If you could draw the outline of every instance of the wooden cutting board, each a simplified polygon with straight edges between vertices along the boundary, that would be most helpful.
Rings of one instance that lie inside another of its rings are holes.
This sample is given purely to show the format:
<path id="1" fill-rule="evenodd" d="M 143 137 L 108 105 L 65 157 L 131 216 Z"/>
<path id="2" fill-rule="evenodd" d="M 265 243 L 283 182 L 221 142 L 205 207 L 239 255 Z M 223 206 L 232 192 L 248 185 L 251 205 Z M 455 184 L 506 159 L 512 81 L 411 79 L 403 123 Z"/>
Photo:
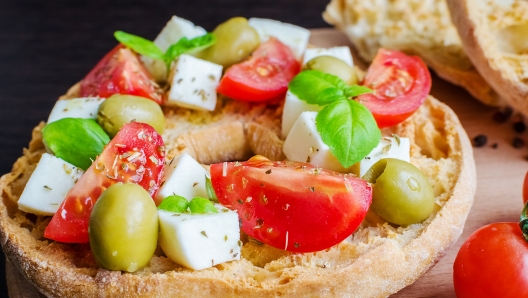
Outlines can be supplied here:
<path id="1" fill-rule="evenodd" d="M 455 297 L 452 281 L 452 265 L 459 249 L 464 240 L 474 231 L 485 224 L 502 221 L 517 221 L 523 206 L 522 201 L 522 183 L 524 175 L 528 168 L 528 151 L 524 148 L 516 149 L 511 145 L 514 137 L 526 138 L 526 134 L 516 134 L 512 128 L 512 122 L 498 124 L 493 121 L 492 116 L 494 109 L 484 106 L 474 99 L 465 91 L 438 78 L 433 75 L 433 84 L 432 93 L 435 97 L 449 105 L 457 114 L 471 139 L 477 135 L 484 134 L 488 137 L 488 144 L 481 148 L 474 148 L 474 153 L 477 169 L 477 190 L 474 203 L 468 218 L 462 235 L 439 263 L 412 285 L 391 296 L 400 298 L 407 297 L 411 298 L 424 297 Z M 6 260 L 6 273 L 10 298 L 29 297 L 44 297 Z M 310 42 L 316 46 L 325 47 L 350 44 L 344 35 L 332 29 L 313 29 Z M 497 148 L 492 148 L 491 144 L 497 144 Z M 354 61 L 360 61 L 356 56 Z"/>

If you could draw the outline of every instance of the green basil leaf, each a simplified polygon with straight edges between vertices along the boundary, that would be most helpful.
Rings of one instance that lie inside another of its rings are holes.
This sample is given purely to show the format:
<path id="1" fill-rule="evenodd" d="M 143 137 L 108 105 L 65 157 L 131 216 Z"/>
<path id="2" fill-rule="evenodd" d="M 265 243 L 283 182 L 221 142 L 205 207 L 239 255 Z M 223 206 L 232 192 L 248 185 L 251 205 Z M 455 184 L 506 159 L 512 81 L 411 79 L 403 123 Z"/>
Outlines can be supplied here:
<path id="1" fill-rule="evenodd" d="M 46 125 L 42 131 L 44 142 L 48 149 L 52 151 L 54 155 L 84 170 L 88 169 L 97 156 L 103 151 L 104 147 L 111 140 L 108 136 L 95 120 L 91 119 L 71 118 L 64 118 Z"/>
<path id="2" fill-rule="evenodd" d="M 288 89 L 300 99 L 312 104 L 325 105 L 330 103 L 336 100 L 345 99 L 347 98 L 345 92 L 347 86 L 339 77 L 316 70 L 306 70 L 299 73 L 289 84 Z"/>
<path id="3" fill-rule="evenodd" d="M 351 85 L 353 86 L 348 86 L 346 87 L 344 92 L 346 97 L 349 98 L 357 97 L 358 96 L 366 93 L 370 93 L 374 91 L 373 90 L 367 87 L 358 85 Z"/>
<path id="4" fill-rule="evenodd" d="M 201 197 L 195 197 L 190 201 L 189 206 L 191 213 L 218 213 L 218 211 L 212 202 L 208 199 Z"/>
<path id="5" fill-rule="evenodd" d="M 113 34 L 118 41 L 134 51 L 142 55 L 147 56 L 151 58 L 165 61 L 165 55 L 162 50 L 151 41 L 138 36 L 134 35 L 121 31 L 117 31 Z"/>
<path id="6" fill-rule="evenodd" d="M 189 40 L 189 39 L 185 37 L 181 38 L 178 42 L 170 46 L 167 50 L 165 54 L 165 61 L 168 65 L 175 59 L 182 54 L 187 53 L 194 53 L 202 50 L 215 44 L 217 40 L 215 35 L 212 33 L 207 33 L 207 34 L 200 36 L 194 38 Z"/>
<path id="7" fill-rule="evenodd" d="M 206 186 L 206 192 L 209 199 L 210 200 L 215 203 L 217 203 L 219 202 L 213 187 L 212 184 L 211 180 L 209 177 L 205 176 Z"/>
<path id="8" fill-rule="evenodd" d="M 162 201 L 158 207 L 159 210 L 163 210 L 176 213 L 182 213 L 186 212 L 189 206 L 189 203 L 186 198 L 178 195 L 172 195 L 167 197 Z"/>
<path id="9" fill-rule="evenodd" d="M 353 100 L 339 100 L 331 103 L 318 112 L 316 119 L 316 127 L 321 136 L 324 143 L 329 146 L 330 150 L 339 161 L 343 167 L 347 168 L 359 161 L 377 146 L 381 138 L 381 133 L 371 112 L 363 105 Z"/>

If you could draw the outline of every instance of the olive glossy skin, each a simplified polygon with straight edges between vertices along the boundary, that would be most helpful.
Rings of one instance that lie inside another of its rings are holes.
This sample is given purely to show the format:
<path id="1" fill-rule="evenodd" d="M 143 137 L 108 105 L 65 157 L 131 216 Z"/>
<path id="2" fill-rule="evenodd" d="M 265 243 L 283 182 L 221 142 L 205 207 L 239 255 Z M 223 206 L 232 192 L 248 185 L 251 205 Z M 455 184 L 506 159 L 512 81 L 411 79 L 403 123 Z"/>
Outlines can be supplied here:
<path id="1" fill-rule="evenodd" d="M 314 58 L 307 62 L 304 68 L 310 70 L 317 70 L 326 73 L 334 75 L 340 78 L 348 85 L 358 84 L 358 80 L 355 69 L 342 60 L 332 56 L 319 56 Z"/>
<path id="2" fill-rule="evenodd" d="M 89 239 L 92 252 L 97 263 L 105 269 L 110 270 L 133 272 L 146 266 L 149 262 L 157 247 L 158 229 L 158 218 L 156 205 L 153 200 L 143 188 L 136 184 L 128 184 L 118 183 L 111 186 L 103 192 L 95 204 L 90 217 L 89 228 Z"/>
<path id="3" fill-rule="evenodd" d="M 128 123 L 134 120 L 138 122 L 146 123 L 150 125 L 160 134 L 162 133 L 165 127 L 165 118 L 161 108 L 157 103 L 152 100 L 143 97 L 130 95 L 125 95 L 115 94 L 103 101 L 98 110 L 97 121 L 109 136 L 113 138 L 124 124 Z"/>
<path id="4" fill-rule="evenodd" d="M 399 225 L 407 225 L 421 222 L 429 217 L 433 210 L 435 202 L 433 190 L 426 177 L 418 168 L 407 162 L 398 159 L 386 158 L 379 161 L 372 166 L 363 177 L 363 179 L 373 184 L 373 195 L 371 209 L 378 215 L 388 222 Z"/>
<path id="5" fill-rule="evenodd" d="M 217 43 L 196 55 L 200 58 L 221 65 L 225 68 L 241 61 L 250 55 L 260 44 L 260 39 L 256 30 L 249 26 L 247 19 L 240 17 L 234 17 L 219 25 L 211 32 L 217 36 Z"/>

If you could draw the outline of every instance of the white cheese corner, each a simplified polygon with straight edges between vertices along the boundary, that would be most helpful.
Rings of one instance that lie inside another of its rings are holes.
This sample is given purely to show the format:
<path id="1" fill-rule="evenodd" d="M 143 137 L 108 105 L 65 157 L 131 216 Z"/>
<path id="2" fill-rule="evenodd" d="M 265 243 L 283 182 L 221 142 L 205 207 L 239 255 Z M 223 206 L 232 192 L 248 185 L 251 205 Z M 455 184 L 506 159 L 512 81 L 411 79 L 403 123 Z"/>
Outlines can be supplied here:
<path id="1" fill-rule="evenodd" d="M 402 160 L 410 163 L 410 142 L 408 138 L 400 138 L 399 136 L 397 140 L 395 137 L 383 137 L 377 147 L 372 150 L 369 154 L 360 161 L 359 166 L 359 177 L 363 177 L 366 172 L 378 161 L 385 158 L 394 158 Z"/>
<path id="2" fill-rule="evenodd" d="M 302 112 L 309 111 L 314 111 L 316 112 L 322 109 L 322 106 L 314 104 L 310 104 L 300 99 L 290 91 L 288 90 L 286 94 L 285 103 L 284 103 L 282 119 L 282 130 L 281 135 L 284 140 L 287 137 L 294 124 L 297 120 Z"/>
<path id="3" fill-rule="evenodd" d="M 87 118 L 96 119 L 98 111 L 100 105 L 106 98 L 94 97 L 84 97 L 86 98 L 62 99 L 58 100 L 55 104 L 50 114 L 47 122 L 48 124 L 54 122 L 63 118 Z"/>
<path id="4" fill-rule="evenodd" d="M 334 57 L 343 61 L 352 67 L 354 66 L 353 59 L 349 46 L 338 46 L 340 47 L 322 48 L 310 48 L 306 49 L 304 56 L 303 62 L 303 66 L 309 61 L 319 56 L 330 56 Z"/>

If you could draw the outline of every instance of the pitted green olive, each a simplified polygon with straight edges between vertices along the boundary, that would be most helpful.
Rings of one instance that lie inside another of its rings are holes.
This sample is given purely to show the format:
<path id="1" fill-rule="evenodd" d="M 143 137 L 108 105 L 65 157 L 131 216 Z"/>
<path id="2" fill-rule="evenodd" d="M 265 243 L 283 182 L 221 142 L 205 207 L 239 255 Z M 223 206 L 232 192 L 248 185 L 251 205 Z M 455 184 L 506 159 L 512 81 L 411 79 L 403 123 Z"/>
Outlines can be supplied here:
<path id="1" fill-rule="evenodd" d="M 418 168 L 407 162 L 398 159 L 388 158 L 379 161 L 372 166 L 363 177 L 363 179 L 373 184 L 373 195 L 371 208 L 374 212 L 385 220 L 391 223 L 401 225 L 407 225 L 421 222 L 429 217 L 433 210 L 435 202 L 433 190 L 426 177 Z"/>
<path id="2" fill-rule="evenodd" d="M 348 85 L 358 84 L 358 80 L 355 69 L 342 60 L 332 56 L 319 56 L 314 58 L 307 62 L 304 68 L 310 70 L 316 70 L 324 72 L 330 74 L 334 75 L 340 78 Z"/>
<path id="3" fill-rule="evenodd" d="M 260 39 L 258 34 L 255 29 L 249 26 L 247 19 L 240 17 L 234 17 L 217 26 L 212 33 L 216 35 L 217 39 L 217 43 L 201 52 L 197 54 L 198 57 L 221 65 L 225 68 L 241 61 L 250 55 L 260 44 Z"/>
<path id="4" fill-rule="evenodd" d="M 102 267 L 109 270 L 119 270 L 133 272 L 146 266 L 149 262 L 157 246 L 158 228 L 158 218 L 156 205 L 146 190 L 136 184 L 126 184 L 118 183 L 111 186 L 102 193 L 95 205 L 90 216 L 89 229 L 90 245 L 96 262 Z"/>
<path id="5" fill-rule="evenodd" d="M 98 112 L 97 121 L 106 132 L 112 137 L 114 137 L 123 125 L 132 121 L 133 120 L 151 125 L 160 135 L 163 131 L 165 126 L 165 118 L 160 106 L 155 102 L 149 99 L 143 97 L 130 95 L 125 95 L 115 94 L 103 101 L 99 108 Z"/>

